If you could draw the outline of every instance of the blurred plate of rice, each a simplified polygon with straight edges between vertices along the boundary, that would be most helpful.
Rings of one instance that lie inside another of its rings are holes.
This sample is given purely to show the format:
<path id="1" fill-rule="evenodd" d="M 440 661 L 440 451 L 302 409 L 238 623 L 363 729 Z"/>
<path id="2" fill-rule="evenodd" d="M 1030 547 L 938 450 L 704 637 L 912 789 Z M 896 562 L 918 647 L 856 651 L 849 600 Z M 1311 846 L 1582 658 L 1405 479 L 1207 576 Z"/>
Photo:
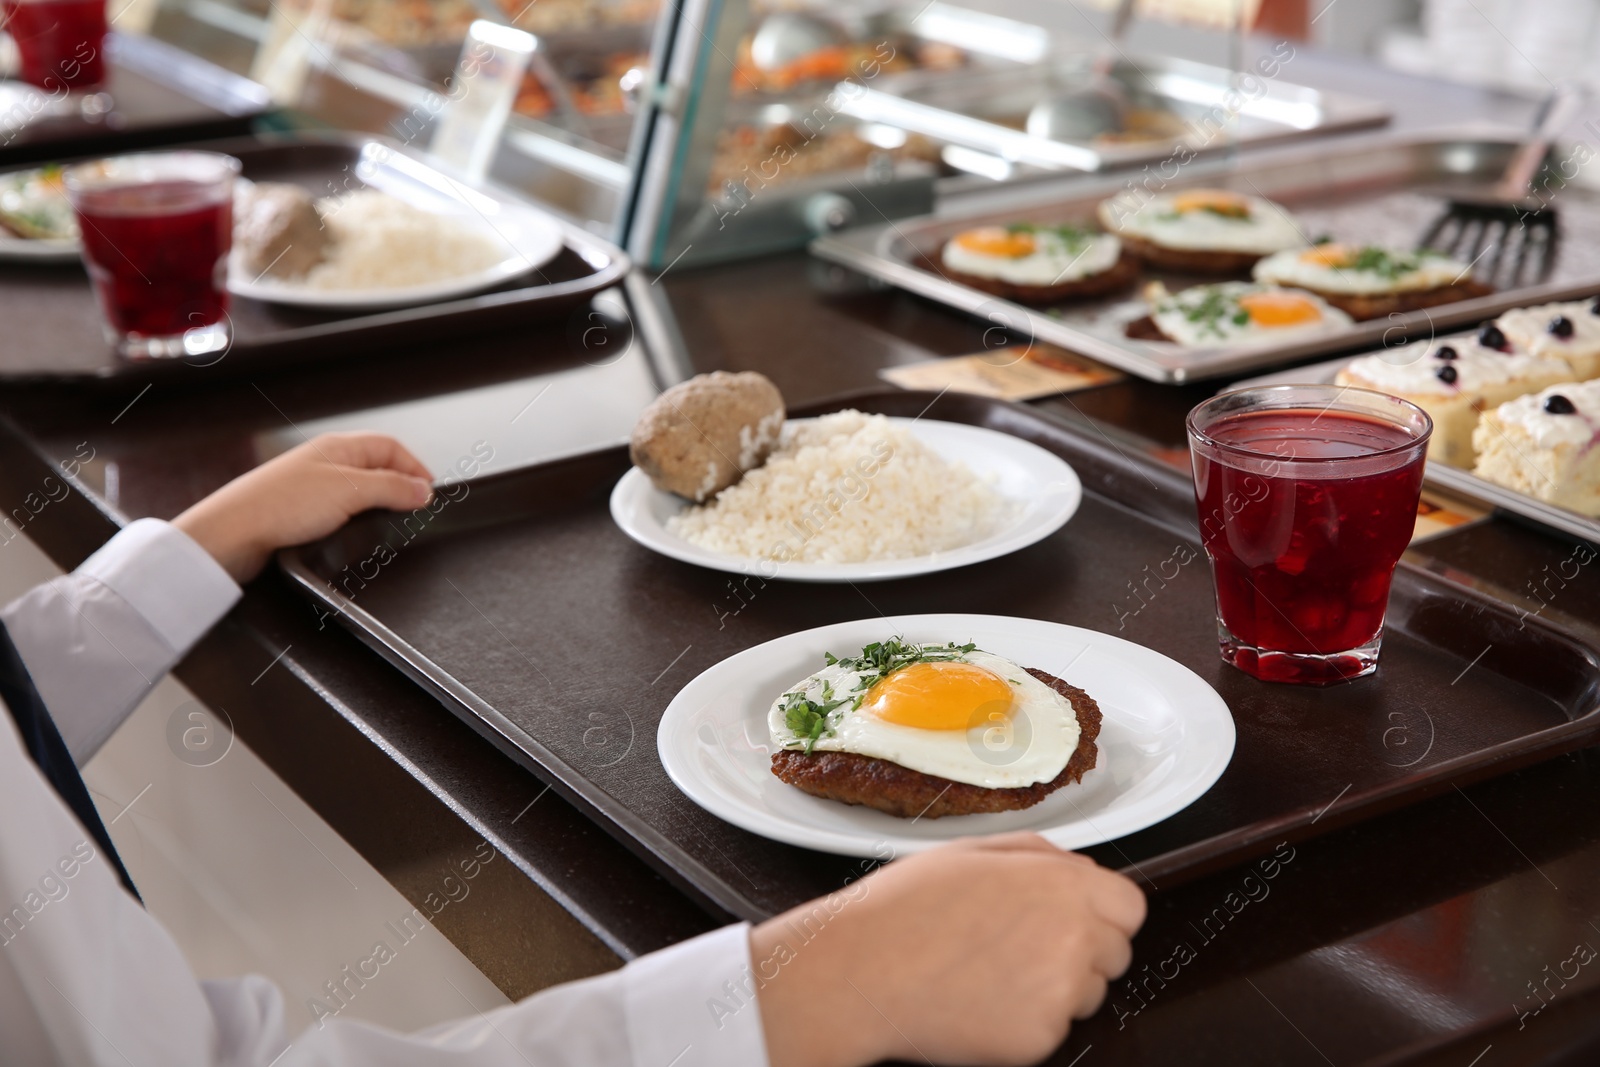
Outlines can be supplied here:
<path id="1" fill-rule="evenodd" d="M 766 461 L 702 506 L 656 488 L 637 466 L 621 478 L 609 499 L 612 518 L 627 536 L 649 549 L 675 559 L 721 571 L 797 581 L 842 582 L 886 580 L 943 571 L 1011 554 L 1046 538 L 1069 520 L 1081 502 L 1081 482 L 1066 461 L 1032 443 L 999 431 L 959 423 L 869 415 L 851 409 L 815 419 L 789 419 L 779 444 Z"/>
<path id="2" fill-rule="evenodd" d="M 230 258 L 228 288 L 234 295 L 265 302 L 329 310 L 368 310 L 414 306 L 478 293 L 538 270 L 557 256 L 564 244 L 559 226 L 541 212 L 515 203 L 479 196 L 463 200 L 434 199 L 422 208 L 378 189 L 364 188 L 316 201 L 317 210 L 331 238 L 323 259 L 301 276 L 286 279 L 247 270 L 237 252 Z"/>

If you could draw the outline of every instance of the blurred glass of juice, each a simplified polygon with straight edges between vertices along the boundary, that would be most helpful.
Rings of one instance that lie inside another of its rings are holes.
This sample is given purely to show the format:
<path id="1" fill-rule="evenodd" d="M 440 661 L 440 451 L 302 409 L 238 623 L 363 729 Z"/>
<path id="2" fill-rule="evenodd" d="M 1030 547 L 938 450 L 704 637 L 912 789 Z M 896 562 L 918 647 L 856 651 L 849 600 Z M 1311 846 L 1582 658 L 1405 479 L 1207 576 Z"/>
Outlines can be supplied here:
<path id="1" fill-rule="evenodd" d="M 49 91 L 84 91 L 99 88 L 105 81 L 105 41 L 107 21 L 105 0 L 5 0 L 0 8 L 5 20 L 5 27 L 15 42 L 21 59 L 19 75 L 23 81 Z"/>
<path id="2" fill-rule="evenodd" d="M 65 183 L 81 228 L 83 261 L 91 277 L 111 343 L 124 355 L 137 359 L 198 356 L 225 350 L 232 336 L 228 319 L 227 260 L 231 248 L 233 185 L 241 164 L 234 157 L 206 152 L 179 151 L 125 156 L 77 165 L 65 171 Z"/>

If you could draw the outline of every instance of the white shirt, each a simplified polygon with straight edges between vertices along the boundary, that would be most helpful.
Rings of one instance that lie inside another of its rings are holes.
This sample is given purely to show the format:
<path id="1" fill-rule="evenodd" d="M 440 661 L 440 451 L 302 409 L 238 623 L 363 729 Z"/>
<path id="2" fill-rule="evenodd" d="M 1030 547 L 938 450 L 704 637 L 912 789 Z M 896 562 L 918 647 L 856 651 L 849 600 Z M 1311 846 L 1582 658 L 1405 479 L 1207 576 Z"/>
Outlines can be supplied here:
<path id="1" fill-rule="evenodd" d="M 408 1035 L 353 1020 L 331 1019 L 292 1040 L 284 1033 L 282 992 L 262 976 L 199 982 L 165 929 L 122 888 L 114 870 L 27 755 L 10 714 L 0 714 L 0 1063 L 28 1067 L 60 1063 L 81 1067 L 198 1067 L 208 1065 L 365 1067 L 541 1067 L 570 1064 L 592 1067 L 764 1067 L 767 1061 L 759 1013 L 751 989 L 748 925 L 733 925 L 635 961 L 619 971 L 546 991 L 510 1006 Z M 146 518 L 130 525 L 74 572 L 32 591 L 0 612 L 8 631 L 76 761 L 82 767 L 149 690 L 237 600 L 241 590 L 194 541 L 167 523 Z"/>

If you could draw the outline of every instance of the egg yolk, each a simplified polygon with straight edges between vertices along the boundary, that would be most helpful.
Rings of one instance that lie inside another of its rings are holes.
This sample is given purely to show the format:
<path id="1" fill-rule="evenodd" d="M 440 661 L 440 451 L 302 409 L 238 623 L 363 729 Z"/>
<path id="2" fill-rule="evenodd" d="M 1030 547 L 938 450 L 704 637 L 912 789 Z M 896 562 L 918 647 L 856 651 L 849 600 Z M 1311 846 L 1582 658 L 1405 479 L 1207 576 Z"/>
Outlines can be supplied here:
<path id="1" fill-rule="evenodd" d="M 1240 195 L 1220 190 L 1195 190 L 1177 194 L 1173 201 L 1173 209 L 1181 214 L 1199 211 L 1206 211 L 1223 216 L 1242 219 L 1249 217 L 1249 201 Z"/>
<path id="2" fill-rule="evenodd" d="M 1012 687 L 995 672 L 964 662 L 923 662 L 909 665 L 893 673 L 872 687 L 862 705 L 863 710 L 886 722 L 926 730 L 963 730 L 1009 718 L 1013 696 Z"/>
<path id="3" fill-rule="evenodd" d="M 1300 254 L 1299 260 L 1307 264 L 1337 268 L 1345 266 L 1353 260 L 1354 250 L 1345 244 L 1327 243 L 1312 248 Z"/>
<path id="4" fill-rule="evenodd" d="M 1269 291 L 1265 292 L 1245 294 L 1238 299 L 1238 304 L 1250 317 L 1253 322 L 1263 327 L 1285 327 L 1319 321 L 1322 317 L 1320 308 L 1308 298 L 1288 292 Z"/>
<path id="5" fill-rule="evenodd" d="M 1032 254 L 1036 249 L 1036 241 L 1031 233 L 1024 231 L 1014 231 L 999 227 L 984 227 L 959 234 L 954 239 L 956 244 L 966 250 L 980 254 L 1010 258 L 1019 258 Z"/>

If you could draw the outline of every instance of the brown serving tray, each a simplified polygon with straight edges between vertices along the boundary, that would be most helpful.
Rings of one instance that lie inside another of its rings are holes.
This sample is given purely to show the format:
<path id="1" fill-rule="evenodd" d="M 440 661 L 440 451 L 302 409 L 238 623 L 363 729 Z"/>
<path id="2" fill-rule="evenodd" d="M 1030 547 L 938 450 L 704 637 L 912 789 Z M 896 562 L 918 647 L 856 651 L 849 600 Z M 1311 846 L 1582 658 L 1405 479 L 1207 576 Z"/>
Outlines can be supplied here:
<path id="1" fill-rule="evenodd" d="M 658 718 L 677 689 L 701 671 L 742 649 L 797 630 L 878 614 L 965 612 L 1031 617 L 1100 629 L 1145 644 L 1191 667 L 1225 698 L 1238 724 L 1237 750 L 1226 773 L 1199 802 L 1154 827 L 1087 851 L 1161 888 L 1296 839 L 1587 744 L 1600 729 L 1600 657 L 1573 636 L 1405 563 L 1394 584 L 1382 665 L 1375 677 L 1320 690 L 1260 683 L 1219 662 L 1209 574 L 1202 554 L 1187 565 L 1172 564 L 1197 545 L 1192 489 L 1183 474 L 1129 459 L 1108 442 L 1026 407 L 966 395 L 871 391 L 795 411 L 799 417 L 845 408 L 982 425 L 1033 441 L 1071 462 L 1085 483 L 1083 506 L 1061 532 L 1012 556 L 940 574 L 857 586 L 745 581 L 661 557 L 629 541 L 609 518 L 608 493 L 630 463 L 622 446 L 470 480 L 426 525 L 389 513 L 364 515 L 329 540 L 280 554 L 280 563 L 329 625 L 336 617 L 475 728 L 717 911 L 760 918 L 840 886 L 863 862 L 773 842 L 720 821 L 694 805 L 670 782 L 656 755 Z"/>
<path id="2" fill-rule="evenodd" d="M 114 105 L 107 113 L 86 117 L 80 112 L 38 118 L 14 129 L 0 129 L 0 166 L 9 167 L 91 154 L 131 150 L 178 142 L 246 135 L 254 120 L 274 110 L 270 95 L 264 87 L 167 42 L 140 35 L 113 32 L 107 37 L 108 81 L 105 90 Z"/>
<path id="3" fill-rule="evenodd" d="M 0 263 L 0 318 L 7 326 L 0 338 L 0 380 L 142 380 L 154 378 L 210 379 L 328 358 L 341 358 L 503 329 L 568 311 L 578 302 L 620 282 L 629 269 L 629 258 L 619 249 L 578 226 L 551 215 L 563 231 L 566 247 L 551 263 L 487 292 L 441 302 L 383 311 L 330 312 L 280 306 L 234 297 L 230 310 L 236 336 L 224 357 L 208 356 L 194 363 L 179 359 L 131 361 L 119 358 L 106 343 L 88 278 L 80 264 Z M 251 180 L 295 182 L 323 196 L 360 185 L 355 171 L 364 145 L 376 142 L 403 153 L 398 143 L 373 136 L 292 134 L 217 141 L 194 146 L 235 155 L 243 162 L 243 175 Z"/>

